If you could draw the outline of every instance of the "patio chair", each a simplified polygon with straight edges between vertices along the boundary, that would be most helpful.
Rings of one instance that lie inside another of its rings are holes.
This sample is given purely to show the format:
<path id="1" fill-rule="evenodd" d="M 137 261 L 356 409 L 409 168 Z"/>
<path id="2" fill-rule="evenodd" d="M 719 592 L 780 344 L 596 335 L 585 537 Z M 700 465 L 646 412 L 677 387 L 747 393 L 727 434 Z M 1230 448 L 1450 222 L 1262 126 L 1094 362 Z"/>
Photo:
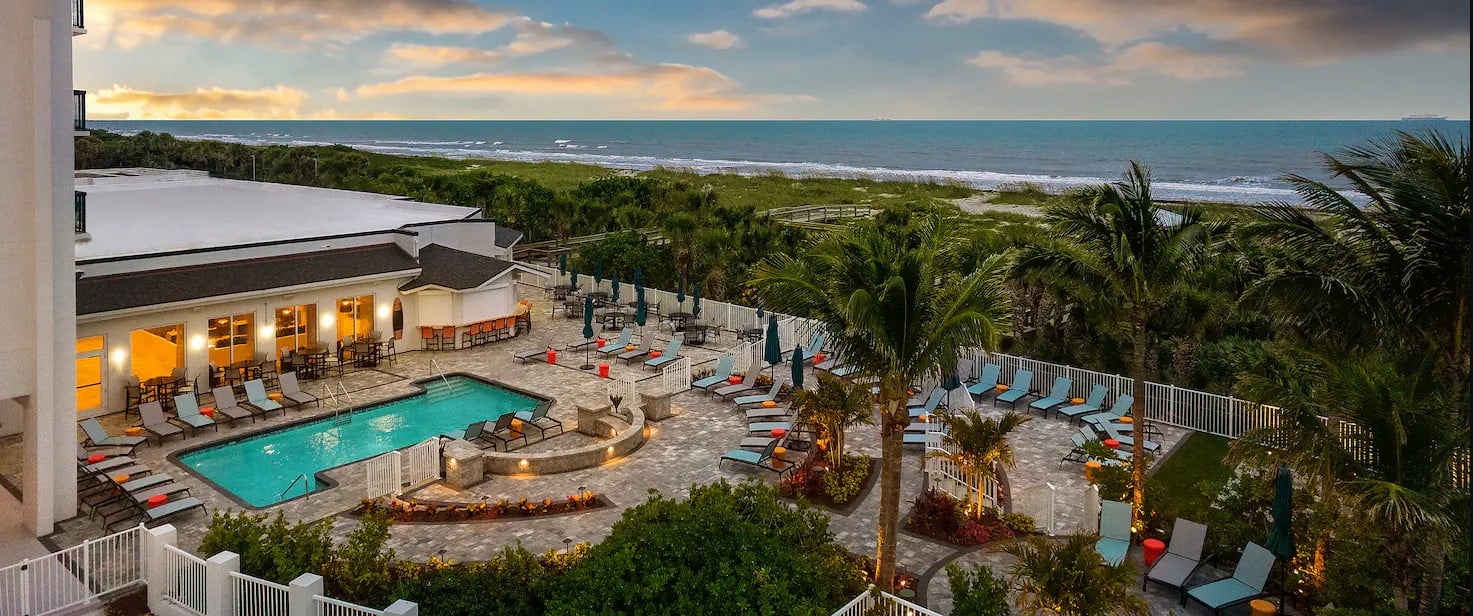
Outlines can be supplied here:
<path id="1" fill-rule="evenodd" d="M 1184 596 L 1198 602 L 1216 614 L 1227 608 L 1265 595 L 1264 589 L 1267 579 L 1276 560 L 1273 554 L 1258 544 L 1249 542 L 1245 547 L 1232 577 L 1196 586 L 1187 590 Z M 1185 598 L 1181 603 L 1185 606 Z"/>
<path id="2" fill-rule="evenodd" d="M 184 484 L 169 482 L 150 488 L 130 493 L 103 503 L 92 506 L 89 515 L 89 519 L 101 514 L 104 527 L 110 527 L 118 521 L 113 517 L 121 515 L 123 519 L 129 520 L 137 518 L 137 507 L 146 506 L 149 499 L 161 495 L 170 499 L 189 496 L 189 488 Z"/>
<path id="3" fill-rule="evenodd" d="M 511 413 L 505 413 L 498 418 L 491 432 L 485 435 L 494 441 L 502 443 L 502 451 L 509 451 L 511 442 L 520 439 L 524 446 L 527 442 L 525 433 L 517 430 L 513 426 L 512 421 L 516 417 Z"/>
<path id="4" fill-rule="evenodd" d="M 735 449 L 723 454 L 718 462 L 718 467 L 722 462 L 729 461 L 749 465 L 761 469 L 776 472 L 779 476 L 796 468 L 795 464 L 787 463 L 781 468 L 767 463 L 772 459 L 774 450 L 783 443 L 786 439 L 774 439 L 760 452 L 755 452 L 742 449 Z"/>
<path id="5" fill-rule="evenodd" d="M 281 410 L 285 413 L 283 405 L 275 400 L 273 400 L 268 396 L 263 383 L 259 380 L 253 380 L 245 383 L 245 389 L 247 397 L 247 401 L 243 404 L 250 407 L 253 407 L 263 413 L 268 413 L 272 411 Z"/>
<path id="6" fill-rule="evenodd" d="M 1062 414 L 1072 421 L 1081 418 L 1085 415 L 1097 412 L 1103 407 L 1104 398 L 1108 393 L 1108 388 L 1104 385 L 1098 384 L 1093 386 L 1088 396 L 1083 403 L 1060 407 L 1054 411 L 1056 416 Z"/>
<path id="7" fill-rule="evenodd" d="M 924 406 L 937 391 L 941 391 L 944 397 L 945 392 L 944 388 L 938 386 L 931 389 L 929 393 L 922 395 L 914 395 L 906 401 L 907 407 L 917 407 Z M 879 395 L 879 386 L 872 386 L 869 391 L 873 395 Z"/>
<path id="8" fill-rule="evenodd" d="M 756 390 L 756 383 L 760 373 L 760 358 L 754 358 L 752 363 L 741 382 L 737 384 L 721 386 L 717 386 L 712 392 L 718 397 L 723 399 L 732 396 L 745 393 Z"/>
<path id="9" fill-rule="evenodd" d="M 1124 561 L 1130 545 L 1132 508 L 1130 504 L 1109 500 L 1101 500 L 1100 537 L 1095 544 L 1095 549 L 1108 566 L 1115 567 Z"/>
<path id="10" fill-rule="evenodd" d="M 931 415 L 935 413 L 938 406 L 945 397 L 947 393 L 945 389 L 938 387 L 932 391 L 931 395 L 922 406 L 908 407 L 909 415 L 913 418 Z"/>
<path id="11" fill-rule="evenodd" d="M 319 398 L 311 394 L 302 391 L 296 376 L 295 372 L 288 372 L 279 375 L 278 379 L 283 399 L 290 401 L 299 407 L 309 403 L 319 407 L 321 402 Z"/>
<path id="12" fill-rule="evenodd" d="M 448 438 L 463 440 L 472 442 L 483 439 L 485 428 L 489 421 L 478 421 L 468 424 L 466 428 L 462 430 L 443 434 L 440 436 Z"/>
<path id="13" fill-rule="evenodd" d="M 191 409 L 176 409 L 176 415 L 177 419 L 190 427 L 196 435 L 202 428 L 209 427 L 218 432 L 219 424 L 213 419 L 202 414 L 197 406 Z"/>
<path id="14" fill-rule="evenodd" d="M 794 423 L 791 421 L 769 421 L 767 422 L 756 422 L 748 424 L 748 428 L 749 434 L 764 433 L 769 433 L 775 429 L 780 429 L 792 432 Z"/>
<path id="15" fill-rule="evenodd" d="M 1184 594 L 1187 581 L 1200 565 L 1207 527 L 1203 524 L 1177 517 L 1174 523 L 1172 534 L 1166 552 L 1147 570 L 1142 583 L 1143 592 L 1148 582 L 1156 582 L 1175 589 Z"/>
<path id="16" fill-rule="evenodd" d="M 1031 371 L 1024 369 L 1019 369 L 1015 374 L 1013 381 L 1007 390 L 1000 393 L 994 398 L 994 404 L 998 402 L 1005 402 L 1009 404 L 1011 408 L 1016 408 L 1016 403 L 1033 392 L 1030 391 L 1033 374 Z"/>
<path id="17" fill-rule="evenodd" d="M 562 422 L 547 415 L 551 406 L 551 402 L 543 402 L 530 411 L 519 411 L 514 413 L 514 417 L 522 421 L 524 426 L 529 425 L 539 430 L 539 438 L 544 438 L 545 431 L 552 426 L 556 426 L 561 434 L 565 429 Z"/>
<path id="18" fill-rule="evenodd" d="M 641 346 L 634 350 L 621 352 L 615 357 L 628 363 L 643 357 L 649 354 L 655 341 L 655 337 L 653 332 L 643 334 L 642 339 Z"/>
<path id="19" fill-rule="evenodd" d="M 188 497 L 175 501 L 170 501 L 162 505 L 150 508 L 145 505 L 136 505 L 140 521 L 147 525 L 154 524 L 194 509 L 204 509 L 204 503 L 196 497 Z M 119 521 L 132 522 L 131 518 Z M 107 530 L 111 531 L 113 527 L 109 526 Z"/>
<path id="20" fill-rule="evenodd" d="M 1082 419 L 1082 423 L 1102 428 L 1104 423 L 1114 422 L 1129 413 L 1131 407 L 1134 401 L 1133 396 L 1129 395 L 1120 395 L 1109 410 L 1104 412 L 1084 415 Z"/>
<path id="21" fill-rule="evenodd" d="M 813 360 L 817 354 L 823 352 L 823 346 L 826 342 L 826 332 L 819 331 L 811 338 L 808 345 L 803 347 L 803 354 L 802 361 L 806 363 Z"/>
<path id="22" fill-rule="evenodd" d="M 1076 433 L 1071 436 L 1071 440 L 1074 446 L 1072 450 L 1064 455 L 1057 466 L 1061 469 L 1065 462 L 1077 462 L 1082 463 L 1086 462 L 1092 458 L 1087 454 L 1084 448 L 1085 444 L 1089 440 L 1082 434 Z M 1114 457 L 1107 459 L 1097 459 L 1102 465 L 1116 467 L 1121 466 L 1122 462 L 1121 456 L 1125 453 L 1120 451 L 1115 451 Z"/>
<path id="23" fill-rule="evenodd" d="M 79 425 L 87 437 L 84 443 L 91 443 L 90 447 L 124 447 L 130 451 L 139 445 L 147 442 L 147 437 L 139 436 L 115 436 L 109 435 L 96 418 L 89 418 L 81 421 Z"/>
<path id="24" fill-rule="evenodd" d="M 242 411 L 251 415 L 253 419 L 258 414 L 264 415 L 265 413 L 253 407 L 242 406 L 238 403 L 234 390 L 230 385 L 217 387 L 212 390 L 215 401 L 216 412 L 229 416 L 233 416 Z"/>
<path id="25" fill-rule="evenodd" d="M 1069 401 L 1069 391 L 1072 387 L 1072 379 L 1057 376 L 1048 395 L 1032 402 L 1028 405 L 1030 410 L 1039 410 L 1046 419 L 1049 409 Z"/>
<path id="26" fill-rule="evenodd" d="M 842 364 L 841 356 L 835 352 L 824 359 L 826 360 L 814 364 L 814 371 L 831 371 Z"/>
<path id="27" fill-rule="evenodd" d="M 196 397 L 192 394 L 183 394 L 174 398 L 176 412 L 182 416 L 186 414 L 195 415 L 202 414 Z M 229 420 L 232 424 L 239 419 L 254 418 L 253 414 L 246 410 L 238 407 L 231 406 L 223 409 L 216 409 L 216 415 Z"/>
<path id="28" fill-rule="evenodd" d="M 644 367 L 651 367 L 656 368 L 679 359 L 679 353 L 683 344 L 683 339 L 679 338 L 672 338 L 669 342 L 665 351 L 658 357 L 653 357 L 644 361 Z"/>
<path id="29" fill-rule="evenodd" d="M 633 329 L 629 327 L 625 327 L 621 331 L 617 340 L 610 343 L 606 343 L 604 347 L 597 349 L 597 353 L 601 355 L 606 355 L 624 352 L 624 348 L 631 344 L 633 333 Z"/>
<path id="30" fill-rule="evenodd" d="M 997 393 L 996 386 L 999 380 L 1001 371 L 1000 365 L 993 363 L 987 363 L 983 368 L 978 380 L 968 385 L 967 389 L 970 395 L 981 396 Z"/>
<path id="31" fill-rule="evenodd" d="M 547 351 L 551 350 L 551 346 L 544 348 L 538 348 L 519 351 L 514 354 L 514 359 L 519 363 L 524 363 L 533 359 L 540 359 L 545 361 Z M 604 350 L 600 348 L 600 353 Z"/>
<path id="32" fill-rule="evenodd" d="M 767 394 L 757 394 L 737 397 L 733 399 L 733 403 L 739 408 L 755 405 L 760 406 L 765 402 L 771 401 L 775 402 L 781 391 L 782 387 L 786 384 L 786 380 L 782 378 L 775 378 Z"/>
<path id="33" fill-rule="evenodd" d="M 725 383 L 730 377 L 733 366 L 734 360 L 733 356 L 729 354 L 722 354 L 719 359 L 712 375 L 693 381 L 692 387 L 705 390 L 714 385 Z"/>
<path id="34" fill-rule="evenodd" d="M 759 407 L 750 409 L 745 411 L 747 421 L 762 420 L 770 421 L 790 417 L 794 411 L 791 406 L 775 406 L 773 407 Z"/>
<path id="35" fill-rule="evenodd" d="M 1130 447 L 1134 445 L 1133 436 L 1126 435 L 1120 430 L 1121 424 L 1116 424 L 1112 422 L 1105 422 L 1103 425 L 1106 435 L 1110 438 L 1119 441 L 1122 447 Z M 1149 453 L 1156 453 L 1160 448 L 1160 444 L 1154 441 L 1146 440 L 1144 443 L 1144 450 Z"/>

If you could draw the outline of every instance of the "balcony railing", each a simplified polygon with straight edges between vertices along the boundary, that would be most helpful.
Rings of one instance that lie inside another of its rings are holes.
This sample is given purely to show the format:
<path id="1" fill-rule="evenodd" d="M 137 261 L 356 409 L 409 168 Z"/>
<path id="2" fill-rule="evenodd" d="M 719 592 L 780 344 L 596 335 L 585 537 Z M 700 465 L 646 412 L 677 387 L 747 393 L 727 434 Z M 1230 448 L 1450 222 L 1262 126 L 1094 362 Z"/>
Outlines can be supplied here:
<path id="1" fill-rule="evenodd" d="M 87 193 L 80 191 L 74 191 L 74 229 L 75 233 L 86 233 L 86 197 Z"/>
<path id="2" fill-rule="evenodd" d="M 84 0 L 72 0 L 71 6 L 72 20 L 73 27 L 79 29 L 85 29 L 84 10 Z"/>
<path id="3" fill-rule="evenodd" d="M 86 120 L 86 90 L 74 90 L 74 131 L 87 131 Z"/>

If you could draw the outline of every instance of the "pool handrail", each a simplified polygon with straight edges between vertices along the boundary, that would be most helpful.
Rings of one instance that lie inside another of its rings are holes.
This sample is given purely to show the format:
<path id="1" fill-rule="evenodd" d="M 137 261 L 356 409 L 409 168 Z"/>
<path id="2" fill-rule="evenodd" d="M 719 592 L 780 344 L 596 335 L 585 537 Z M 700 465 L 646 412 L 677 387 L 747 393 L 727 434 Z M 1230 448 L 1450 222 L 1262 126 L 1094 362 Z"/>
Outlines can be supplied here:
<path id="1" fill-rule="evenodd" d="M 304 489 L 304 493 L 303 498 L 309 498 L 310 492 L 307 484 L 304 480 L 307 478 L 305 473 L 299 473 L 299 475 L 292 480 L 285 490 L 278 494 L 278 502 L 282 502 L 284 496 L 296 485 L 298 481 L 303 481 Z"/>

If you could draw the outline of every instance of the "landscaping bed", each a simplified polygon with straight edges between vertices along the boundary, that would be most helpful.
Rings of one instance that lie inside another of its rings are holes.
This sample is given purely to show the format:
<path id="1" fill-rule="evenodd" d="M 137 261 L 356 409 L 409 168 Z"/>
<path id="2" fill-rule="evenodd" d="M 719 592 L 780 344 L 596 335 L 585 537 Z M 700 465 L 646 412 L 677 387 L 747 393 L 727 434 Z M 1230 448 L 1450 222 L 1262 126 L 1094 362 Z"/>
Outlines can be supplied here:
<path id="1" fill-rule="evenodd" d="M 1026 515 L 1017 513 L 1005 514 L 992 510 L 984 510 L 979 518 L 969 515 L 961 502 L 944 493 L 933 490 L 929 490 L 916 498 L 909 513 L 904 518 L 904 530 L 941 542 L 964 547 L 969 547 L 999 540 L 1034 534 L 1036 528 L 1034 520 Z"/>
<path id="2" fill-rule="evenodd" d="M 839 472 L 833 472 L 819 456 L 810 455 L 808 459 L 789 476 L 781 480 L 779 490 L 780 496 L 790 499 L 801 497 L 809 503 L 847 515 L 854 510 L 873 486 L 878 473 L 880 459 L 854 455 L 845 455 L 846 462 Z"/>
<path id="3" fill-rule="evenodd" d="M 538 502 L 525 498 L 514 502 L 508 499 L 491 502 L 467 503 L 449 503 L 397 498 L 391 500 L 379 499 L 366 499 L 349 515 L 360 516 L 382 511 L 392 523 L 447 523 L 473 521 L 486 521 L 559 515 L 580 512 L 612 506 L 611 502 L 601 495 L 590 492 L 585 492 L 560 499 L 544 498 Z"/>

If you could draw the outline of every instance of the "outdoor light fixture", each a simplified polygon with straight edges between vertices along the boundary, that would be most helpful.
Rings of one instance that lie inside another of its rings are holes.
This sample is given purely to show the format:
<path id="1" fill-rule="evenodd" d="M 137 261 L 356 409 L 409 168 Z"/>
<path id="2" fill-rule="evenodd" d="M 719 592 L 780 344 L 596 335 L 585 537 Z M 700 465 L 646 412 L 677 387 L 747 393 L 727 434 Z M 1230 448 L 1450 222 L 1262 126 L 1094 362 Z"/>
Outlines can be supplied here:
<path id="1" fill-rule="evenodd" d="M 519 461 L 519 465 L 522 469 L 526 469 L 529 465 L 529 461 L 524 458 Z"/>
<path id="2" fill-rule="evenodd" d="M 335 318 L 333 314 L 328 313 L 321 316 L 320 321 L 320 325 L 325 328 L 329 328 L 333 326 L 335 322 Z"/>
<path id="3" fill-rule="evenodd" d="M 127 358 L 127 349 L 120 347 L 114 348 L 111 354 L 112 361 L 116 364 L 121 364 L 125 362 Z"/>
<path id="4" fill-rule="evenodd" d="M 198 351 L 204 348 L 206 343 L 205 339 L 202 335 L 196 334 L 190 338 L 190 343 L 189 345 L 192 350 Z"/>

